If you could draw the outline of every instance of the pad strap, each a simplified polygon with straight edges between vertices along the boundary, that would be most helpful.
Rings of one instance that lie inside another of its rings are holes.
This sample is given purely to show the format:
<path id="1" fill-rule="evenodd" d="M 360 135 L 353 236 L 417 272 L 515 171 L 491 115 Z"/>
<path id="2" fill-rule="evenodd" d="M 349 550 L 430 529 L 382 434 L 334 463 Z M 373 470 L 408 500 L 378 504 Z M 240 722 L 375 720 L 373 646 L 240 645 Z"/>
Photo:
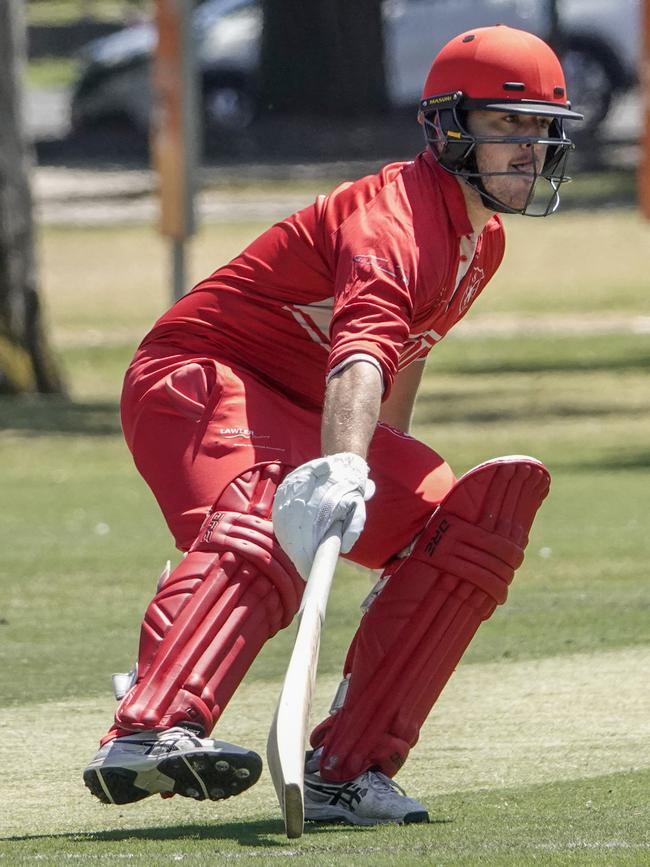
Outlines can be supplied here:
<path id="1" fill-rule="evenodd" d="M 387 571 L 390 577 L 365 614 L 348 653 L 344 674 L 350 678 L 345 703 L 312 732 L 312 747 L 322 746 L 321 773 L 326 779 L 341 781 L 352 779 L 372 766 L 393 777 L 418 739 L 420 728 L 479 626 L 504 601 L 515 570 L 521 563 L 533 517 L 548 491 L 550 479 L 545 467 L 534 459 L 506 458 L 484 463 L 459 480 L 434 513 L 408 558 L 392 562 Z"/>

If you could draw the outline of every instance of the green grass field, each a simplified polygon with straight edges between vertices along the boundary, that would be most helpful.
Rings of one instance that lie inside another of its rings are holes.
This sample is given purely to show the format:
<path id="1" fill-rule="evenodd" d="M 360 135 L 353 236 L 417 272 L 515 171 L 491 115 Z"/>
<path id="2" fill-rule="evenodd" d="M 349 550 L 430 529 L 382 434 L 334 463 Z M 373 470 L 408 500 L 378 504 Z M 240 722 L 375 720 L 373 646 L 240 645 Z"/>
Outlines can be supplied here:
<path id="1" fill-rule="evenodd" d="M 649 307 L 645 257 L 650 231 L 631 211 L 559 215 L 548 221 L 511 221 L 506 265 L 469 316 L 472 328 L 446 339 L 431 356 L 415 420 L 415 433 L 446 456 L 459 473 L 495 454 L 527 452 L 545 460 L 554 476 L 551 495 L 542 508 L 508 602 L 482 629 L 427 722 L 418 745 L 397 781 L 430 807 L 431 825 L 402 828 L 351 829 L 339 826 L 310 828 L 300 841 L 287 841 L 268 775 L 241 797 L 217 804 L 155 799 L 123 807 L 103 807 L 85 791 L 80 776 L 113 712 L 109 674 L 129 667 L 136 652 L 138 622 L 166 558 L 177 559 L 154 502 L 134 469 L 120 436 L 117 409 L 120 378 L 137 341 L 166 302 L 165 271 L 167 252 L 152 230 L 137 227 L 82 230 L 52 227 L 42 232 L 41 265 L 52 333 L 67 373 L 73 399 L 0 401 L 3 509 L 0 656 L 3 708 L 0 714 L 0 864 L 209 864 L 225 862 L 271 864 L 288 857 L 301 864 L 645 864 L 650 862 L 650 607 L 648 515 L 650 511 Z M 293 635 L 289 628 L 266 646 L 221 722 L 219 734 L 262 751 Z M 315 715 L 324 714 L 336 684 L 341 660 L 370 581 L 363 571 L 343 566 L 337 575 L 323 641 Z M 192 248 L 193 279 L 222 263 L 262 226 L 206 226 Z"/>

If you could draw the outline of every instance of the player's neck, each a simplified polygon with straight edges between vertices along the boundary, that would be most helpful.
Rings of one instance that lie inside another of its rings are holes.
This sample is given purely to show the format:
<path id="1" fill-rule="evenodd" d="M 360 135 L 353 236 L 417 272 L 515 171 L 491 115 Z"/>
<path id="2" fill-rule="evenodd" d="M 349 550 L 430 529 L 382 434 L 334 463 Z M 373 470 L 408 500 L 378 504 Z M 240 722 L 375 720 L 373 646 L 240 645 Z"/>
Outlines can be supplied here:
<path id="1" fill-rule="evenodd" d="M 459 178 L 457 179 L 465 200 L 468 217 L 472 225 L 474 234 L 479 234 L 493 215 L 494 212 L 486 208 L 483 203 L 480 194 L 473 188 Z"/>

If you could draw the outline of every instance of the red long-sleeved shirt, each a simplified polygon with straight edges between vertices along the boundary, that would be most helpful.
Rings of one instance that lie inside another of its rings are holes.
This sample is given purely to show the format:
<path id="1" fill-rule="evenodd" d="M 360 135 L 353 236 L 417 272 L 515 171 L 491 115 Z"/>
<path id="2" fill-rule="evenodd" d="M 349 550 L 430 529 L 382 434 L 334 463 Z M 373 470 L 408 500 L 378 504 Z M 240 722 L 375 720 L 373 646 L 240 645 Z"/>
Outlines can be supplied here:
<path id="1" fill-rule="evenodd" d="M 461 264 L 461 240 L 473 234 L 458 181 L 439 167 L 427 150 L 413 161 L 386 165 L 379 173 L 345 184 L 267 230 L 234 259 L 201 282 L 160 318 L 142 344 L 161 339 L 185 351 L 210 355 L 246 369 L 307 407 L 322 407 L 327 374 L 352 355 L 370 356 L 382 370 L 386 396 L 398 370 L 424 355 L 462 318 L 499 266 L 505 248 L 502 222 L 495 214 L 478 237 L 472 261 Z M 457 286 L 460 265 L 467 270 Z"/>

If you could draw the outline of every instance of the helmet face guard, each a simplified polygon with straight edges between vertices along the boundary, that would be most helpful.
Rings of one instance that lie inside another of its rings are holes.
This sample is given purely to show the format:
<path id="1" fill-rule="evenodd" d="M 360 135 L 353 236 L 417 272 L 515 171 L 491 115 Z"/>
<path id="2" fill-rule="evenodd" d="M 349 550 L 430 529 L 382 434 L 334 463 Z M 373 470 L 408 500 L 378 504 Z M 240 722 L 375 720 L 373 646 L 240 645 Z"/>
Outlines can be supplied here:
<path id="1" fill-rule="evenodd" d="M 435 158 L 443 169 L 460 178 L 479 193 L 485 207 L 493 211 L 531 216 L 546 216 L 556 211 L 560 202 L 559 187 L 572 179 L 566 173 L 568 155 L 576 147 L 565 133 L 562 114 L 570 115 L 575 113 L 560 110 L 554 103 L 541 103 L 537 100 L 502 100 L 495 106 L 495 100 L 467 98 L 462 91 L 422 99 L 420 104 L 425 138 Z M 477 163 L 477 148 L 483 144 L 527 144 L 531 146 L 532 168 L 530 175 L 530 190 L 523 207 L 515 208 L 500 200 L 485 189 L 484 178 L 503 176 L 522 178 L 520 171 L 480 172 Z M 466 121 L 467 111 L 480 109 L 552 117 L 548 137 L 498 136 L 475 135 L 468 130 Z M 534 145 L 546 146 L 546 151 L 543 162 L 538 160 Z"/>

